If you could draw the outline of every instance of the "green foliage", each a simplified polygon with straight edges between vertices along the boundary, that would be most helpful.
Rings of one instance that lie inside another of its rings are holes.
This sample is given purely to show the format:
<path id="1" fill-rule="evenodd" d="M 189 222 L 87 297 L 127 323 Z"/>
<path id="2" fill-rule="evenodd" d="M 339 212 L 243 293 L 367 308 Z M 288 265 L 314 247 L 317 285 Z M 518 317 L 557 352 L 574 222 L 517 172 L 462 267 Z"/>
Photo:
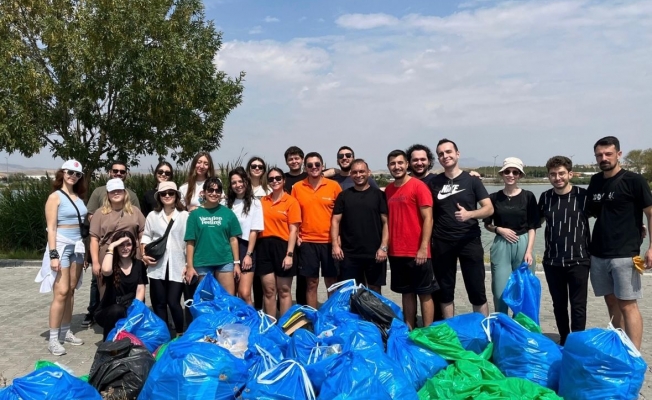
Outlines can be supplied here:
<path id="1" fill-rule="evenodd" d="M 625 156 L 624 161 L 626 164 L 627 168 L 634 171 L 642 174 L 646 178 L 648 182 L 652 182 L 652 147 L 647 149 L 636 149 L 632 150 Z"/>
<path id="2" fill-rule="evenodd" d="M 46 243 L 46 226 L 44 210 L 45 203 L 52 190 L 50 179 L 42 180 L 30 180 L 21 182 L 14 186 L 4 188 L 0 193 L 0 239 L 0 248 L 4 252 L 26 251 L 31 252 L 44 250 Z"/>
<path id="3" fill-rule="evenodd" d="M 215 68 L 214 59 L 222 44 L 221 33 L 216 31 L 212 21 L 206 21 L 201 0 L 135 0 L 126 2 L 95 0 L 16 0 L 0 1 L 0 149 L 32 156 L 46 146 L 54 157 L 75 158 L 82 162 L 87 177 L 110 159 L 121 158 L 137 166 L 140 155 L 150 154 L 167 155 L 179 162 L 188 161 L 198 150 L 211 151 L 219 147 L 225 118 L 242 100 L 244 72 L 234 79 Z"/>

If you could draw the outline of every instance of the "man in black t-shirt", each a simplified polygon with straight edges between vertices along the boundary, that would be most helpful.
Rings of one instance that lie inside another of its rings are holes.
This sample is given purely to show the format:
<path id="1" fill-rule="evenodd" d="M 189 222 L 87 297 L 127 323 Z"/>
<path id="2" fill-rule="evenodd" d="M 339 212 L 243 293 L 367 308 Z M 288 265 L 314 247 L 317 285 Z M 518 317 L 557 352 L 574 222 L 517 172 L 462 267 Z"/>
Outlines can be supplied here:
<path id="1" fill-rule="evenodd" d="M 340 280 L 355 279 L 360 283 L 366 284 L 370 289 L 380 293 L 381 287 L 386 284 L 388 232 L 387 218 L 388 210 L 384 192 L 371 186 L 369 181 L 370 171 L 366 162 L 360 158 L 351 162 L 351 176 L 354 186 L 345 190 L 338 195 L 334 206 L 331 224 L 331 236 L 333 257 L 341 262 L 340 267 Z"/>
<path id="2" fill-rule="evenodd" d="M 456 144 L 449 139 L 443 139 L 438 142 L 436 152 L 440 163 L 445 171 L 431 180 L 429 186 L 433 196 L 433 214 L 432 255 L 435 277 L 439 284 L 441 305 L 444 319 L 454 317 L 454 296 L 458 258 L 468 296 L 474 311 L 488 315 L 485 284 L 484 252 L 481 241 L 481 233 L 478 220 L 493 215 L 493 207 L 488 194 L 481 181 L 459 168 L 458 163 L 460 155 Z M 480 209 L 476 206 L 480 202 Z"/>
<path id="3" fill-rule="evenodd" d="M 587 208 L 588 193 L 586 189 L 574 186 L 569 182 L 573 176 L 571 159 L 563 156 L 554 156 L 547 161 L 548 178 L 553 188 L 542 193 L 538 203 L 541 220 L 546 223 L 544 238 L 546 243 L 543 258 L 543 267 L 553 303 L 553 309 L 560 338 L 560 345 L 564 345 L 569 332 L 584 331 L 586 324 L 586 312 L 590 259 L 588 251 L 590 236 Z M 571 311 L 569 328 L 568 304 L 570 300 Z"/>
<path id="4" fill-rule="evenodd" d="M 636 347 L 640 349 L 643 331 L 643 324 L 637 301 L 642 298 L 641 285 L 641 277 L 635 267 L 633 258 L 639 255 L 642 243 L 641 228 L 643 224 L 643 213 L 647 216 L 648 236 L 651 242 L 643 260 L 645 269 L 652 269 L 652 194 L 646 181 L 641 175 L 621 168 L 619 159 L 622 154 L 618 138 L 609 136 L 597 141 L 593 148 L 596 160 L 602 172 L 592 176 L 589 186 L 589 208 L 592 215 L 596 217 L 590 248 L 591 258 L 591 282 L 596 296 L 604 296 L 614 326 L 625 331 Z"/>

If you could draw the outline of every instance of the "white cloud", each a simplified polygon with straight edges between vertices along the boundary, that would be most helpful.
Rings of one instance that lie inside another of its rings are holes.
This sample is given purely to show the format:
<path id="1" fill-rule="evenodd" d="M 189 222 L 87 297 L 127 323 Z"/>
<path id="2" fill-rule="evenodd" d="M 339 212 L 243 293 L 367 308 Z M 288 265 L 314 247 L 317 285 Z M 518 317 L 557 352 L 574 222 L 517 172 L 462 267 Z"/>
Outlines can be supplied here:
<path id="1" fill-rule="evenodd" d="M 444 135 L 459 142 L 463 156 L 491 162 L 494 154 L 519 156 L 529 165 L 542 165 L 551 154 L 575 154 L 574 162 L 591 163 L 592 145 L 598 137 L 613 134 L 620 137 L 624 149 L 652 147 L 652 115 L 648 109 L 652 99 L 652 29 L 652 3 L 643 0 L 624 3 L 585 1 L 531 1 L 527 2 L 481 3 L 479 8 L 465 8 L 448 16 L 410 15 L 394 17 L 385 14 L 343 15 L 335 23 L 344 30 L 341 36 L 301 38 L 284 43 L 273 41 L 226 42 L 216 61 L 219 67 L 230 73 L 246 70 L 245 101 L 228 119 L 221 154 L 237 153 L 247 137 L 246 147 L 282 166 L 283 149 L 295 143 L 306 151 L 319 150 L 333 164 L 332 156 L 343 143 L 351 146 L 376 169 L 382 167 L 387 151 L 417 142 L 433 145 Z M 363 34 L 374 28 L 373 34 Z"/>
<path id="2" fill-rule="evenodd" d="M 255 35 L 260 34 L 264 31 L 263 30 L 261 26 L 255 26 L 248 32 L 251 35 Z"/>
<path id="3" fill-rule="evenodd" d="M 386 14 L 345 14 L 336 19 L 335 23 L 340 26 L 349 29 L 370 29 L 395 25 L 400 21 L 397 18 Z"/>
<path id="4" fill-rule="evenodd" d="M 281 21 L 278 18 L 270 16 L 266 16 L 264 19 L 264 22 L 269 23 L 273 23 Z"/>

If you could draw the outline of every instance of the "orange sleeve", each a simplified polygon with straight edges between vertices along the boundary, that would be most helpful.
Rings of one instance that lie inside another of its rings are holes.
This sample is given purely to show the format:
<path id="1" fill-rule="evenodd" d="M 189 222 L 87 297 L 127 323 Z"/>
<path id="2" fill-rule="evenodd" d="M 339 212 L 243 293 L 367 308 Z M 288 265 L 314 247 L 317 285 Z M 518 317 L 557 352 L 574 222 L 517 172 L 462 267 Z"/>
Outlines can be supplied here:
<path id="1" fill-rule="evenodd" d="M 301 223 L 302 221 L 301 209 L 299 204 L 297 200 L 293 198 L 288 200 L 289 205 L 288 208 L 288 224 Z"/>

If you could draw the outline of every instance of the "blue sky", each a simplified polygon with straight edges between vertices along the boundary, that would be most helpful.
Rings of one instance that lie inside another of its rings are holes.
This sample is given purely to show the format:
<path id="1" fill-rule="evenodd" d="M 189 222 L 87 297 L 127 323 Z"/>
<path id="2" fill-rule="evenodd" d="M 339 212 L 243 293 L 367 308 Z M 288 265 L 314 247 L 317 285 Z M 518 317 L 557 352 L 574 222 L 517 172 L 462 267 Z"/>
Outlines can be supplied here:
<path id="1" fill-rule="evenodd" d="M 409 1 L 270 1 L 206 0 L 206 14 L 223 33 L 224 46 L 215 59 L 217 66 L 231 75 L 246 70 L 244 102 L 228 117 L 221 149 L 213 153 L 217 162 L 233 161 L 243 149 L 247 156 L 260 155 L 273 164 L 283 165 L 283 152 L 289 145 L 298 145 L 305 151 L 321 151 L 327 164 L 334 165 L 336 149 L 348 144 L 375 169 L 383 169 L 387 152 L 421 142 L 433 147 L 443 136 L 457 141 L 463 160 L 476 159 L 490 164 L 510 156 L 518 156 L 528 165 L 543 165 L 551 155 L 573 155 L 576 163 L 592 163 L 592 145 L 601 136 L 616 135 L 621 139 L 623 150 L 652 147 L 652 7 L 651 1 Z M 31 164 L 56 167 L 60 162 L 42 153 Z M 11 155 L 10 163 L 27 163 L 19 155 Z M 142 166 L 147 168 L 152 159 L 142 159 Z"/>

